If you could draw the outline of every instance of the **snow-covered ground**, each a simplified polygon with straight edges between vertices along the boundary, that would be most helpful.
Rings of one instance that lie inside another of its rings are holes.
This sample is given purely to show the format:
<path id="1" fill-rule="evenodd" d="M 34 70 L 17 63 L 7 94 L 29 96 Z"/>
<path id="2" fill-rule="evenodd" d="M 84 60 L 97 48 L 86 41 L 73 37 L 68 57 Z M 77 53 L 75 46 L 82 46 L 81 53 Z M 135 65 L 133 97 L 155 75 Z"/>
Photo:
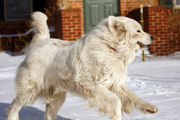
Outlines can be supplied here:
<path id="1" fill-rule="evenodd" d="M 171 55 L 167 57 L 156 57 L 148 58 L 147 61 L 143 62 L 138 57 L 129 67 L 129 73 L 127 83 L 128 87 L 137 93 L 143 98 L 148 101 L 158 106 L 159 110 L 157 114 L 150 115 L 141 113 L 137 111 L 134 112 L 130 115 L 124 115 L 122 120 L 180 120 L 180 53 L 176 53 L 178 54 Z M 9 105 L 13 98 L 14 94 L 14 79 L 17 67 L 24 58 L 24 56 L 11 56 L 5 53 L 6 52 L 1 52 L 0 55 L 0 120 L 5 120 L 6 111 Z M 108 117 L 102 114 L 100 114 L 94 109 L 89 109 L 87 104 L 88 102 L 80 98 L 68 94 L 66 101 L 58 113 L 58 120 L 108 120 Z M 33 105 L 25 107 L 21 110 L 20 115 L 20 120 L 43 120 L 44 111 L 45 107 L 42 101 L 38 100 Z"/>

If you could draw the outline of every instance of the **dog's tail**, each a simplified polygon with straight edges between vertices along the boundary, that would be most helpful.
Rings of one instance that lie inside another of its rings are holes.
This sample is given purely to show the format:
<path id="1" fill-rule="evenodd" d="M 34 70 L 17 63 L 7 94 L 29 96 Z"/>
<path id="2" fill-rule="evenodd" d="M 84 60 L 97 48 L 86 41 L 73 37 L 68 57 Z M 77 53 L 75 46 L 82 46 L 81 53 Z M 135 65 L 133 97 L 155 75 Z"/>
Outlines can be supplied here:
<path id="1" fill-rule="evenodd" d="M 32 42 L 34 42 L 38 40 L 50 38 L 50 35 L 47 23 L 47 17 L 44 13 L 40 12 L 34 12 L 31 17 L 32 17 L 32 22 L 31 26 L 34 28 L 35 28 L 36 31 L 34 36 Z"/>

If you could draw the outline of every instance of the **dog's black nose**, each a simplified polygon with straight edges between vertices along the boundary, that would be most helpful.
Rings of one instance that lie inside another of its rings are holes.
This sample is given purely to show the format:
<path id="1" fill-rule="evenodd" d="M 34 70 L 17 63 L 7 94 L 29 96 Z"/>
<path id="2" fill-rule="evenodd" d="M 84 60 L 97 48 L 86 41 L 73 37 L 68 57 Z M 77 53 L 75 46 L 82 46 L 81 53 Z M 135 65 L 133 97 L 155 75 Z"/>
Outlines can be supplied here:
<path id="1" fill-rule="evenodd" d="M 150 37 L 153 42 L 154 38 L 151 34 L 150 36 Z"/>

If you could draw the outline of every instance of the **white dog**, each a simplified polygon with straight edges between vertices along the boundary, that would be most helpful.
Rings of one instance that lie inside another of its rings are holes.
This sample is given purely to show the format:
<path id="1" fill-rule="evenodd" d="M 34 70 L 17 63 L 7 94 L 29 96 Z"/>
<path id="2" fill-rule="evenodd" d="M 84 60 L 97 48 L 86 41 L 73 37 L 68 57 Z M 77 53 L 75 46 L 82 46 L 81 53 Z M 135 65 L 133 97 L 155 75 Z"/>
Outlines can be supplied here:
<path id="1" fill-rule="evenodd" d="M 58 110 L 65 101 L 66 93 L 69 92 L 88 100 L 91 107 L 97 107 L 102 112 L 110 116 L 110 120 L 122 120 L 122 113 L 124 112 L 128 114 L 132 112 L 135 108 L 145 113 L 154 113 L 158 111 L 158 108 L 146 102 L 140 98 L 134 93 L 126 87 L 125 81 L 127 76 L 127 69 L 128 65 L 134 58 L 136 50 L 140 48 L 140 46 L 145 46 L 151 43 L 151 36 L 143 31 L 140 25 L 135 21 L 126 17 L 116 17 L 110 16 L 104 20 L 93 30 L 78 40 L 73 42 L 63 41 L 62 40 L 49 38 L 49 32 L 46 21 L 47 19 L 46 15 L 40 12 L 35 12 L 32 16 L 33 20 L 32 24 L 37 30 L 32 42 L 27 50 L 26 57 L 19 67 L 16 78 L 16 95 L 7 112 L 7 120 L 19 120 L 18 113 L 23 106 L 27 104 L 32 103 L 39 97 L 43 98 L 46 104 L 45 120 L 55 120 Z"/>

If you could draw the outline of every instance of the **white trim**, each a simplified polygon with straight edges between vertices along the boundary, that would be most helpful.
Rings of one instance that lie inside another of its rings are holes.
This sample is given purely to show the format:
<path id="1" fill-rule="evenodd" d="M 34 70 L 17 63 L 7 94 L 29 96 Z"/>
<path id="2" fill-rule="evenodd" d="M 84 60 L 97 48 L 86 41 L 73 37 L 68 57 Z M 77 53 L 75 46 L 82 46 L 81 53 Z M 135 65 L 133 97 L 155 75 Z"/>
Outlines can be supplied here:
<path id="1" fill-rule="evenodd" d="M 176 0 L 173 0 L 173 8 L 177 8 L 180 9 L 180 5 L 176 5 Z"/>

